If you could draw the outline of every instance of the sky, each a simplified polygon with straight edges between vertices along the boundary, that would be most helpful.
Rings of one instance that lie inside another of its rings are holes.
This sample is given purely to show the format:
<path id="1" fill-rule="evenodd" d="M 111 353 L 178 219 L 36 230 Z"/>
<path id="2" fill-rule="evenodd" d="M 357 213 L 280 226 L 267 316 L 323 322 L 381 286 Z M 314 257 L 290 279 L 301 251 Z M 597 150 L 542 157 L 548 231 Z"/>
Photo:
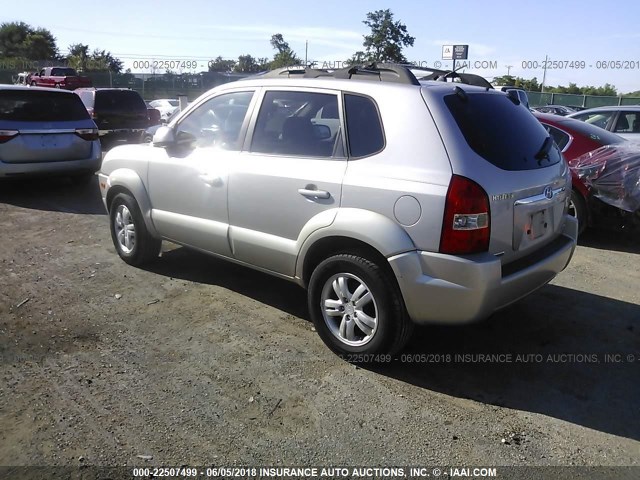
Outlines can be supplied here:
<path id="1" fill-rule="evenodd" d="M 244 53 L 257 57 L 272 57 L 274 52 L 269 43 L 272 34 L 280 33 L 300 58 L 317 61 L 319 67 L 334 68 L 362 47 L 363 38 L 370 30 L 362 23 L 368 12 L 388 8 L 415 39 L 414 45 L 403 50 L 408 59 L 429 67 L 451 68 L 452 61 L 442 61 L 442 45 L 469 45 L 469 56 L 465 71 L 478 73 L 490 79 L 507 74 L 529 78 L 535 77 L 549 86 L 566 85 L 571 81 L 579 86 L 612 84 L 622 93 L 640 90 L 640 0 L 583 1 L 563 0 L 539 0 L 535 2 L 500 1 L 478 2 L 458 0 L 339 1 L 334 0 L 261 2 L 256 0 L 230 1 L 202 0 L 165 1 L 161 0 L 107 1 L 100 7 L 101 3 L 64 7 L 48 0 L 31 0 L 27 2 L 5 2 L 0 13 L 0 22 L 23 21 L 35 27 L 45 27 L 53 33 L 63 55 L 71 44 L 80 43 L 109 51 L 135 73 L 150 73 L 153 61 L 188 61 L 197 68 L 182 71 L 206 71 L 208 61 L 218 56 L 233 59 Z M 544 68 L 545 58 L 549 59 L 545 77 Z"/>

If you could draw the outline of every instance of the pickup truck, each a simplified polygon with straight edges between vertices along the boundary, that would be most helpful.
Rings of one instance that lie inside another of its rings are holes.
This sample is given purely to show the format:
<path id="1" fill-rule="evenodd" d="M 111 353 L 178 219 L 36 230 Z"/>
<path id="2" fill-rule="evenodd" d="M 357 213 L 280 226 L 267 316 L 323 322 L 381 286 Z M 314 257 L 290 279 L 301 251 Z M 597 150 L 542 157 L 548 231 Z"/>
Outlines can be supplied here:
<path id="1" fill-rule="evenodd" d="M 90 78 L 83 76 L 79 76 L 75 69 L 66 67 L 49 67 L 41 69 L 39 73 L 31 75 L 30 82 L 31 86 L 36 86 L 58 88 L 72 90 L 82 87 L 91 87 L 92 83 Z"/>

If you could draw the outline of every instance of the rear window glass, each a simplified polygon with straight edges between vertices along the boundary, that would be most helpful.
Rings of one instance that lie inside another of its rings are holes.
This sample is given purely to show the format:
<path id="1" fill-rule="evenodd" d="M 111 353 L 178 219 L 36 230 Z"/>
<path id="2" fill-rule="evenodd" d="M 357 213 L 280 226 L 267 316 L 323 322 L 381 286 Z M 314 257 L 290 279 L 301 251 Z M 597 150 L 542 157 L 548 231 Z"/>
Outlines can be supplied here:
<path id="1" fill-rule="evenodd" d="M 355 157 L 361 157 L 374 154 L 382 150 L 385 142 L 383 130 L 378 111 L 374 102 L 370 99 L 366 97 L 357 95 L 345 94 L 344 97 L 348 140 L 350 156 Z"/>
<path id="2" fill-rule="evenodd" d="M 625 141 L 623 138 L 604 129 L 582 121 L 576 120 L 575 121 L 567 122 L 567 126 L 578 133 L 588 137 L 593 140 L 598 142 L 602 145 L 616 144 Z M 565 123 L 561 121 L 560 124 Z"/>
<path id="3" fill-rule="evenodd" d="M 497 167 L 506 170 L 529 170 L 547 167 L 561 161 L 561 154 L 552 141 L 546 141 L 550 134 L 523 104 L 517 105 L 506 95 L 468 93 L 464 95 L 451 94 L 444 97 L 444 101 L 455 120 L 467 143 L 476 153 Z"/>
<path id="4" fill-rule="evenodd" d="M 118 111 L 123 111 L 142 110 L 146 111 L 147 107 L 143 100 L 137 92 L 130 90 L 115 90 L 101 91 L 96 91 L 95 108 L 96 110 L 109 111 L 117 110 Z"/>
<path id="5" fill-rule="evenodd" d="M 562 150 L 567 146 L 570 140 L 570 136 L 566 133 L 559 129 L 546 123 L 542 122 L 545 127 L 550 134 L 554 139 L 559 148 Z"/>
<path id="6" fill-rule="evenodd" d="M 0 91 L 0 120 L 27 122 L 31 121 L 38 122 L 73 121 L 90 119 L 86 109 L 78 96 L 61 92 L 40 91 L 34 89 L 30 90 L 10 90 Z"/>
<path id="7" fill-rule="evenodd" d="M 52 68 L 51 72 L 51 76 L 77 76 L 77 72 L 74 69 L 70 68 Z"/>

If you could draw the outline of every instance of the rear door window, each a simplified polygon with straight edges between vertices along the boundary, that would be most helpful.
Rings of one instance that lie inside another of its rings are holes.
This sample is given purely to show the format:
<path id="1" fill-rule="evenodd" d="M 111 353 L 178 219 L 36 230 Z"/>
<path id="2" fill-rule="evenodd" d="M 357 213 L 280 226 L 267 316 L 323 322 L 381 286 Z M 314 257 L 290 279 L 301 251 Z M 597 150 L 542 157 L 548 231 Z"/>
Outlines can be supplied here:
<path id="1" fill-rule="evenodd" d="M 456 122 L 468 145 L 479 155 L 497 167 L 506 170 L 531 170 L 546 167 L 560 162 L 562 158 L 560 152 L 553 142 L 548 132 L 524 105 L 515 103 L 507 95 L 486 93 L 450 94 L 444 97 L 444 101 Z"/>
<path id="2" fill-rule="evenodd" d="M 615 112 L 611 111 L 599 111 L 597 112 L 585 113 L 572 117 L 586 122 L 587 123 L 602 128 L 606 129 L 609 123 L 614 116 Z"/>
<path id="3" fill-rule="evenodd" d="M 257 118 L 251 145 L 251 152 L 284 155 L 312 157 L 323 157 L 342 156 L 335 151 L 335 147 L 340 137 L 340 129 L 338 103 L 338 98 L 337 94 L 296 91 L 267 91 L 265 95 Z"/>
<path id="4" fill-rule="evenodd" d="M 64 92 L 53 92 L 31 89 L 29 90 L 8 90 L 0 91 L 0 120 L 10 121 L 33 122 L 76 121 L 90 119 L 89 115 L 81 100 L 77 95 Z"/>
<path id="5" fill-rule="evenodd" d="M 622 111 L 624 112 L 620 112 L 614 131 L 618 133 L 640 133 L 640 113 L 630 112 L 626 112 Z"/>

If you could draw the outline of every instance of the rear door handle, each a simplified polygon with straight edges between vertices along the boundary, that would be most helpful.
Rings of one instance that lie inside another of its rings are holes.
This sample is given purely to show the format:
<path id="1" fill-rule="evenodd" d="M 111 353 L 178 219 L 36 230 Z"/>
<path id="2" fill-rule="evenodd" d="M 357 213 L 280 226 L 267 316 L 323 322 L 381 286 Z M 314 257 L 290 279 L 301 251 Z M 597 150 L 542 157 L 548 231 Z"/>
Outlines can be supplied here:
<path id="1" fill-rule="evenodd" d="M 326 199 L 330 198 L 330 192 L 321 190 L 314 190 L 302 188 L 298 189 L 298 193 L 308 198 L 313 198 Z"/>

